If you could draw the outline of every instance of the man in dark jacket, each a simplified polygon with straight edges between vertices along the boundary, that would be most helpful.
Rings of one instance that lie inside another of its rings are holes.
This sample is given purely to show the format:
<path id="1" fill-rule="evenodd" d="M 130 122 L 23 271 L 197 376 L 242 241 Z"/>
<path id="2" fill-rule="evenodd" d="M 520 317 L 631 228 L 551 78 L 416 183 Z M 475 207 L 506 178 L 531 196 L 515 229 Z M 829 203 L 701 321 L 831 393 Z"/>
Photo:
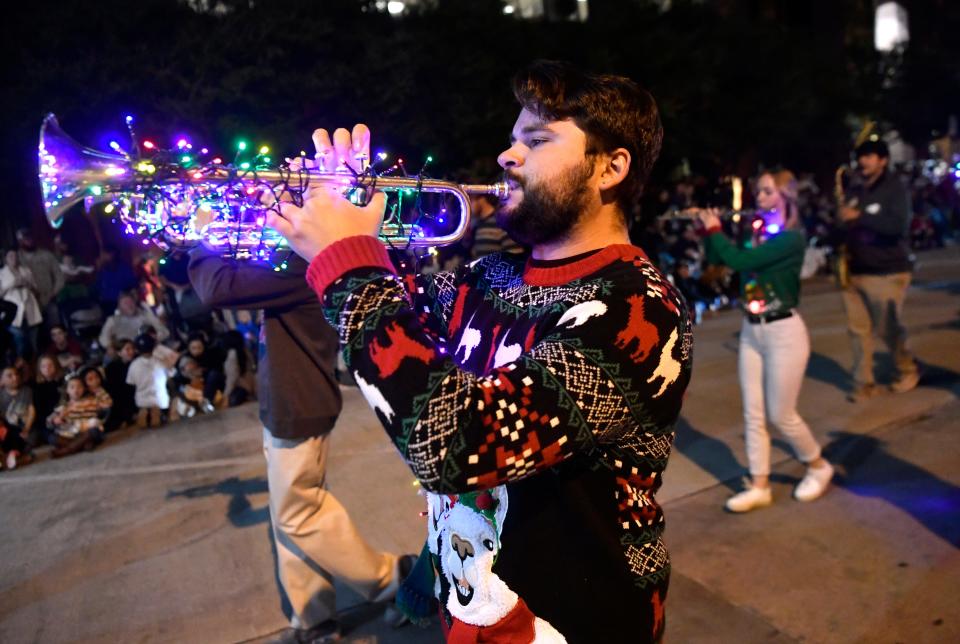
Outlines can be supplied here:
<path id="1" fill-rule="evenodd" d="M 848 330 L 852 343 L 854 388 L 848 398 L 856 403 L 876 394 L 872 363 L 874 331 L 880 335 L 893 355 L 897 376 L 889 387 L 892 391 L 902 393 L 916 388 L 919 380 L 917 365 L 907 346 L 906 330 L 901 321 L 904 298 L 911 279 L 911 259 L 908 246 L 908 231 L 911 209 L 909 194 L 899 178 L 888 169 L 889 150 L 882 140 L 869 140 L 857 147 L 856 154 L 863 183 L 852 191 L 853 205 L 840 209 L 845 227 L 850 279 L 843 295 L 848 317 Z"/>
<path id="2" fill-rule="evenodd" d="M 275 272 L 270 267 L 218 257 L 201 248 L 190 254 L 189 277 L 200 298 L 211 307 L 265 310 L 259 341 L 259 401 L 268 474 L 271 515 L 275 537 L 280 580 L 293 608 L 292 627 L 278 642 L 325 642 L 339 639 L 333 578 L 347 580 L 366 600 L 381 601 L 392 597 L 398 585 L 398 557 L 374 550 L 362 537 L 343 506 L 324 488 L 329 435 L 341 410 L 342 400 L 335 374 L 338 334 L 324 322 L 320 302 L 305 280 L 307 264 L 297 256 L 289 258 L 287 271 Z"/>

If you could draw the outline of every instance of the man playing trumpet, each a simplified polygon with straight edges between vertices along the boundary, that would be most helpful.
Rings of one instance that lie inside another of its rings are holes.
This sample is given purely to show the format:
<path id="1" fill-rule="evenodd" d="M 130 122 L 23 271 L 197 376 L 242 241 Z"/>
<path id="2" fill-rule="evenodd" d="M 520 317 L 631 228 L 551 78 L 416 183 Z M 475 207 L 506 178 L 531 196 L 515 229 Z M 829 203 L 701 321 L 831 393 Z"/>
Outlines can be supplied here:
<path id="1" fill-rule="evenodd" d="M 654 99 L 626 77 L 584 74 L 564 63 L 538 62 L 517 74 L 513 90 L 522 107 L 507 148 L 498 158 L 511 190 L 497 214 L 498 222 L 517 241 L 533 247 L 530 258 L 494 253 L 459 271 L 418 277 L 408 288 L 398 276 L 378 238 L 386 200 L 381 193 L 359 208 L 335 190 L 314 189 L 300 208 L 285 202 L 268 220 L 310 264 L 307 279 L 322 301 L 327 319 L 337 328 L 346 364 L 411 470 L 428 491 L 452 494 L 507 485 L 510 509 L 503 525 L 503 547 L 494 570 L 534 613 L 549 622 L 571 642 L 653 642 L 662 637 L 670 561 L 663 540 L 664 516 L 654 497 L 661 484 L 691 366 L 692 330 L 683 299 L 638 248 L 629 245 L 625 212 L 638 195 L 659 151 L 663 133 Z M 316 132 L 319 153 L 343 165 L 368 157 L 369 130 L 359 125 L 352 131 Z"/>

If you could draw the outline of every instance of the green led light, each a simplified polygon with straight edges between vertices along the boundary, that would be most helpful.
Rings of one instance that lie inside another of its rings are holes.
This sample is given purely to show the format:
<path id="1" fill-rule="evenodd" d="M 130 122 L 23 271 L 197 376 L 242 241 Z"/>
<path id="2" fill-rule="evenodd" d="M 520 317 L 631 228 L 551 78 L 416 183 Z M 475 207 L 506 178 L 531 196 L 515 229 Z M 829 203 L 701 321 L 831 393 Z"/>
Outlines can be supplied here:
<path id="1" fill-rule="evenodd" d="M 426 160 L 428 163 L 432 163 L 434 159 L 433 158 L 432 156 L 427 156 Z"/>
<path id="2" fill-rule="evenodd" d="M 91 195 L 92 194 L 96 196 L 100 196 L 102 194 L 102 190 L 101 186 L 96 185 L 92 185 L 90 188 Z"/>
<path id="3" fill-rule="evenodd" d="M 242 151 L 246 150 L 248 144 L 244 141 L 239 141 L 237 145 L 238 149 L 238 150 Z"/>
<path id="4" fill-rule="evenodd" d="M 244 162 L 240 164 L 240 167 L 245 170 L 250 168 L 250 163 L 246 162 Z"/>
<path id="5" fill-rule="evenodd" d="M 188 155 L 185 155 L 181 157 L 181 162 L 187 164 L 185 163 L 190 163 L 191 159 L 192 158 Z"/>

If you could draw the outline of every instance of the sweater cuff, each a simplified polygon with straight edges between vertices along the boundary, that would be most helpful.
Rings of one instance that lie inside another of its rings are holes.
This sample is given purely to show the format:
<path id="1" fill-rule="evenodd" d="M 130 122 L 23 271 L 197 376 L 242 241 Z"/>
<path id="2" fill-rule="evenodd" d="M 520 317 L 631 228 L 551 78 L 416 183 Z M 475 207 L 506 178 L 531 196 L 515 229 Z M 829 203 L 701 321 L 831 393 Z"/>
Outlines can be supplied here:
<path id="1" fill-rule="evenodd" d="M 717 226 L 713 226 L 709 228 L 703 229 L 700 233 L 702 237 L 707 237 L 715 233 L 722 233 L 722 227 L 718 225 Z"/>
<path id="2" fill-rule="evenodd" d="M 322 251 L 311 261 L 306 274 L 307 283 L 314 290 L 321 301 L 327 288 L 344 274 L 354 269 L 368 267 L 382 268 L 392 274 L 395 270 L 388 254 L 382 243 L 375 236 L 359 235 L 342 239 L 332 244 Z"/>

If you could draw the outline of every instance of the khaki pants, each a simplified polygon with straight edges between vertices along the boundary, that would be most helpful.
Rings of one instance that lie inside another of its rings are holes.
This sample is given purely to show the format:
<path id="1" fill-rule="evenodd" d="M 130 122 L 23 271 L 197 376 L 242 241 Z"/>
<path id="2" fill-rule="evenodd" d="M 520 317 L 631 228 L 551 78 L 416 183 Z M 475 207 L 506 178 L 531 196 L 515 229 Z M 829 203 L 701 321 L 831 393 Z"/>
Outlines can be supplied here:
<path id="1" fill-rule="evenodd" d="M 853 378 L 856 386 L 874 384 L 873 363 L 873 338 L 874 332 L 881 337 L 892 355 L 898 378 L 914 374 L 917 368 L 914 358 L 908 350 L 906 330 L 901 321 L 903 304 L 912 275 L 908 272 L 885 275 L 850 275 L 850 285 L 842 292 L 848 319 L 848 333 L 852 342 L 853 360 Z"/>
<path id="2" fill-rule="evenodd" d="M 330 435 L 305 439 L 291 440 L 275 438 L 264 428 L 263 442 L 268 471 L 269 503 L 277 552 L 279 577 L 293 609 L 292 625 L 297 628 L 309 628 L 337 616 L 333 579 L 337 578 L 347 583 L 368 601 L 385 600 L 384 595 L 394 590 L 396 558 L 393 554 L 377 552 L 363 539 L 342 505 L 325 488 L 325 474 Z"/>

